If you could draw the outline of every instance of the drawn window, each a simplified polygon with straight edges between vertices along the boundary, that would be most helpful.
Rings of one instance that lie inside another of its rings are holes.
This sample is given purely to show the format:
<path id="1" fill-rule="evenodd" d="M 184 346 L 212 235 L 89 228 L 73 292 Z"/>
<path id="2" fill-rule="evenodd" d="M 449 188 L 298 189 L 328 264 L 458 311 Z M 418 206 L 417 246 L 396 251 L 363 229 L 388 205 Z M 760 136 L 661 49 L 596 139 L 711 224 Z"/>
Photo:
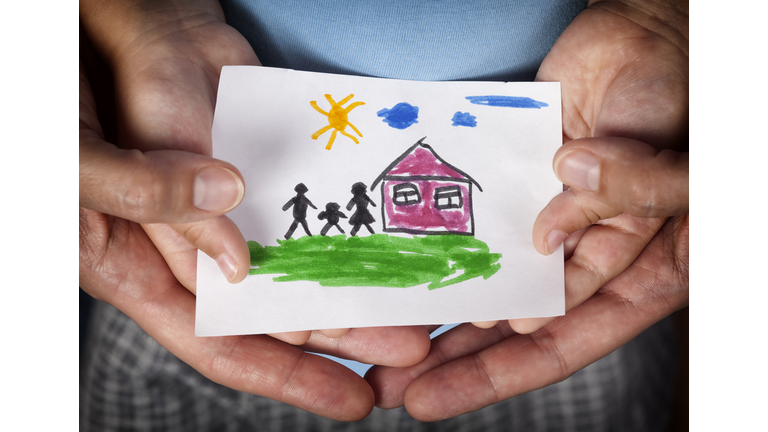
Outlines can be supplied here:
<path id="1" fill-rule="evenodd" d="M 417 186 L 412 183 L 404 183 L 393 186 L 393 201 L 395 205 L 402 206 L 412 205 L 420 203 L 422 200 Z"/>
<path id="2" fill-rule="evenodd" d="M 463 204 L 460 187 L 458 186 L 449 186 L 445 187 L 440 187 L 435 189 L 434 196 L 435 207 L 439 210 L 452 209 L 459 209 L 463 207 Z"/>

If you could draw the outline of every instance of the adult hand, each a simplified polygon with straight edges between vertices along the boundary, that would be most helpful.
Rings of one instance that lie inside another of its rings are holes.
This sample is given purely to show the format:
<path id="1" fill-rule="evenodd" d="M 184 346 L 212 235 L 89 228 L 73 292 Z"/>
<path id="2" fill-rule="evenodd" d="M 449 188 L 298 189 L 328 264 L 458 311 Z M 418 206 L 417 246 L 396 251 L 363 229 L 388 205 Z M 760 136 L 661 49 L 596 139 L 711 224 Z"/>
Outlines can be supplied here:
<path id="1" fill-rule="evenodd" d="M 83 24 L 114 71 L 118 109 L 123 134 L 118 147 L 104 141 L 90 88 L 82 70 L 80 78 L 80 202 L 80 286 L 93 297 L 110 303 L 128 315 L 172 353 L 214 381 L 233 388 L 277 399 L 325 416 L 345 420 L 361 419 L 373 408 L 372 390 L 362 379 L 335 362 L 309 354 L 267 336 L 194 338 L 194 303 L 196 255 L 197 247 L 214 257 L 233 283 L 246 276 L 250 263 L 246 244 L 233 222 L 221 215 L 239 203 L 243 192 L 242 178 L 234 166 L 211 158 L 210 131 L 219 73 L 223 64 L 259 64 L 251 48 L 237 32 L 225 24 L 218 4 L 205 1 L 186 2 L 182 11 L 175 2 L 142 2 L 85 0 L 80 3 Z M 373 363 L 409 365 L 425 357 L 429 344 L 428 332 L 422 327 L 354 330 L 333 340 L 318 333 L 274 335 L 293 344 L 307 343 L 301 348 Z"/>
<path id="2" fill-rule="evenodd" d="M 605 1 L 591 5 L 567 28 L 543 62 L 536 80 L 561 82 L 563 97 L 563 128 L 565 145 L 555 156 L 555 170 L 561 180 L 573 187 L 554 199 L 540 215 L 534 227 L 534 245 L 541 253 L 550 253 L 564 241 L 565 257 L 566 316 L 554 319 L 516 320 L 498 325 L 490 332 L 465 325 L 434 340 L 430 355 L 419 365 L 406 369 L 373 368 L 367 377 L 376 391 L 378 407 L 394 407 L 404 403 L 410 414 L 421 420 L 436 420 L 458 415 L 561 380 L 626 343 L 650 325 L 688 304 L 688 277 L 687 155 L 661 149 L 687 150 L 687 4 L 620 2 Z"/>
<path id="3" fill-rule="evenodd" d="M 195 296 L 180 284 L 157 249 L 139 224 L 91 210 L 80 208 L 80 286 L 95 298 L 112 304 L 134 320 L 154 339 L 176 356 L 213 381 L 234 389 L 264 396 L 290 404 L 311 412 L 338 420 L 351 421 L 365 418 L 373 408 L 374 394 L 368 383 L 343 365 L 323 357 L 310 354 L 304 350 L 326 353 L 363 362 L 405 366 L 417 363 L 426 356 L 429 346 L 429 335 L 423 327 L 404 327 L 353 329 L 342 337 L 331 339 L 315 331 L 305 346 L 295 347 L 266 335 L 219 337 L 194 337 Z"/>
<path id="4" fill-rule="evenodd" d="M 87 94 L 89 90 L 81 73 L 80 206 L 141 223 L 182 284 L 194 293 L 196 288 L 194 274 L 187 271 L 196 265 L 196 248 L 214 258 L 229 281 L 238 282 L 247 277 L 250 261 L 247 246 L 238 229 L 224 214 L 239 204 L 246 190 L 242 178 L 235 166 L 211 158 L 211 127 L 219 73 L 224 64 L 258 64 L 258 59 L 242 36 L 225 23 L 218 3 L 206 0 L 187 2 L 182 10 L 171 2 L 85 0 L 80 3 L 82 22 L 98 50 L 109 63 L 114 75 L 117 110 L 120 116 L 120 135 L 116 147 L 104 141 L 100 133 L 96 111 Z"/>
<path id="5" fill-rule="evenodd" d="M 223 11 L 215 0 L 187 1 L 183 6 L 167 1 L 152 2 L 97 0 L 84 0 L 80 5 L 83 24 L 114 72 L 116 97 L 121 129 L 118 148 L 104 141 L 86 78 L 81 74 L 80 206 L 140 223 L 181 283 L 192 292 L 196 291 L 195 272 L 198 249 L 213 257 L 229 282 L 238 283 L 246 277 L 251 264 L 246 243 L 235 224 L 223 214 L 238 205 L 244 195 L 245 187 L 239 171 L 231 164 L 211 159 L 211 128 L 219 75 L 223 64 L 260 65 L 252 48 L 238 32 L 224 23 Z M 309 339 L 310 331 L 273 334 L 282 340 L 301 345 Z M 342 336 L 347 329 L 322 331 L 329 336 Z"/>

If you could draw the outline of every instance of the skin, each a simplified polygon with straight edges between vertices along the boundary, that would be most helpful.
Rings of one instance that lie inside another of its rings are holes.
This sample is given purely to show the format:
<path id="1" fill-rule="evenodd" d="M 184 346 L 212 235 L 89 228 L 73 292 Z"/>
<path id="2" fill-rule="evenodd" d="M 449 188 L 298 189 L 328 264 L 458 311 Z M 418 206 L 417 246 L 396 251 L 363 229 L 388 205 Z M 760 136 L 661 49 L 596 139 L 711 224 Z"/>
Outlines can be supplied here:
<path id="1" fill-rule="evenodd" d="M 202 210 L 194 206 L 195 177 L 203 170 L 225 168 L 242 183 L 242 175 L 232 165 L 211 158 L 211 125 L 219 74 L 223 64 L 260 64 L 244 37 L 226 24 L 218 3 L 205 0 L 184 2 L 84 0 L 80 2 L 80 17 L 86 32 L 113 72 L 120 133 L 117 143 L 106 143 L 97 115 L 93 94 L 81 66 L 80 90 L 80 286 L 94 298 L 108 302 L 127 314 L 164 347 L 213 381 L 235 389 L 266 396 L 333 419 L 350 421 L 365 418 L 373 407 L 374 397 L 370 384 L 340 364 L 305 352 L 320 352 L 371 363 L 405 366 L 420 362 L 428 353 L 429 335 L 424 327 L 378 328 L 308 332 L 214 338 L 194 338 L 196 248 L 215 258 L 231 283 L 239 282 L 246 277 L 251 260 L 243 236 L 224 213 L 239 204 L 242 194 L 237 188 L 231 202 L 216 210 Z"/>
<path id="2" fill-rule="evenodd" d="M 193 338 L 194 249 L 199 248 L 215 258 L 228 255 L 235 264 L 229 281 L 241 281 L 248 269 L 242 238 L 224 214 L 228 208 L 200 213 L 189 205 L 193 175 L 208 166 L 232 167 L 210 158 L 210 124 L 219 71 L 222 64 L 259 64 L 240 34 L 224 24 L 220 8 L 214 2 L 116 2 L 85 0 L 80 3 L 82 24 L 114 71 L 122 135 L 117 148 L 103 141 L 85 77 L 81 75 L 81 286 L 92 295 L 119 307 L 169 350 L 213 380 L 231 387 L 281 400 L 331 418 L 353 420 L 366 416 L 374 401 L 381 407 L 405 406 L 419 420 L 435 420 L 451 417 L 561 380 L 618 347 L 661 318 L 688 304 L 688 249 L 687 180 L 664 185 L 676 191 L 666 201 L 649 179 L 687 169 L 687 159 L 659 149 L 687 150 L 687 4 L 601 2 L 580 15 L 566 31 L 542 64 L 537 80 L 562 82 L 565 148 L 553 160 L 556 174 L 565 150 L 584 150 L 600 158 L 600 187 L 596 192 L 569 188 L 544 210 L 534 226 L 534 247 L 544 254 L 558 246 L 546 243 L 552 230 L 565 232 L 567 315 L 552 321 L 520 320 L 499 324 L 487 331 L 467 324 L 436 339 L 426 359 L 428 328 L 356 329 L 335 340 L 316 332 L 276 336 L 296 344 L 308 341 L 304 348 L 388 366 L 372 368 L 365 383 L 336 363 L 304 354 L 301 350 L 269 337 Z M 114 190 L 126 180 L 107 182 L 103 179 L 148 168 L 151 175 L 166 175 L 146 192 L 134 194 Z M 634 166 L 635 160 L 611 149 L 636 149 L 630 156 L 651 161 L 633 176 L 616 166 Z M 173 197 L 171 206 L 162 205 L 166 200 L 112 199 L 116 196 Z M 652 191 L 649 197 L 635 193 L 629 203 L 616 200 L 628 191 Z M 154 189 L 160 185 L 177 194 L 164 194 Z M 192 153 L 206 159 L 185 160 Z M 102 165 L 111 169 L 92 176 Z M 138 209 L 124 203 L 146 203 Z"/>
<path id="3" fill-rule="evenodd" d="M 554 318 L 514 320 L 461 326 L 435 339 L 428 356 L 420 365 L 404 368 L 374 367 L 365 376 L 375 390 L 377 407 L 390 408 L 404 405 L 411 415 L 426 422 L 453 417 L 568 378 L 575 372 L 615 350 L 654 323 L 688 305 L 688 78 L 687 3 L 605 1 L 593 4 L 572 22 L 546 57 L 538 73 L 537 81 L 561 81 L 563 97 L 563 146 L 553 158 L 553 169 L 561 180 L 567 177 L 565 160 L 577 151 L 586 152 L 598 161 L 597 190 L 575 184 L 553 199 L 541 213 L 533 226 L 533 245 L 541 254 L 548 254 L 564 244 L 566 316 Z M 554 230 L 564 234 L 558 238 L 549 237 Z"/>

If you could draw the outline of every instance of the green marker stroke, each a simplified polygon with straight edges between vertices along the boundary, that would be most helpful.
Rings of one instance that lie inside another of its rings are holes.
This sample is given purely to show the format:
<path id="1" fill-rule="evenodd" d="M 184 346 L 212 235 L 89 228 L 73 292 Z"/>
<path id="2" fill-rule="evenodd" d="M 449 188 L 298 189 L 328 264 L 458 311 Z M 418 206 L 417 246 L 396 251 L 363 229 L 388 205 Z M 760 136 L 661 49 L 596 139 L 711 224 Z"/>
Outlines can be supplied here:
<path id="1" fill-rule="evenodd" d="M 469 236 L 449 235 L 414 237 L 396 237 L 383 234 L 375 234 L 365 237 L 348 237 L 341 235 L 331 237 L 317 236 L 305 236 L 298 239 L 277 240 L 279 246 L 263 246 L 253 241 L 248 241 L 251 259 L 250 275 L 279 274 L 272 279 L 277 282 L 298 281 L 314 281 L 323 286 L 369 286 L 405 288 L 427 283 L 430 291 L 481 276 L 486 279 L 494 275 L 501 267 L 498 262 L 502 255 L 498 253 L 490 253 L 486 243 Z"/>

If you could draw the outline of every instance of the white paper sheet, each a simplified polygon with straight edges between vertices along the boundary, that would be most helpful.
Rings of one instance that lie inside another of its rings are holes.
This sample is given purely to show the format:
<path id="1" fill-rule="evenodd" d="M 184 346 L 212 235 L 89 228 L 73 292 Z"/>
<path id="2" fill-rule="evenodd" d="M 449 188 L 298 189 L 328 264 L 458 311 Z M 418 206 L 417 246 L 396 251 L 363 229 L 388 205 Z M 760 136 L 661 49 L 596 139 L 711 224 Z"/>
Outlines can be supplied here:
<path id="1" fill-rule="evenodd" d="M 280 270 L 276 273 L 249 275 L 243 283 L 229 285 L 212 258 L 198 252 L 196 335 L 201 336 L 252 334 L 327 328 L 433 324 L 563 315 L 564 311 L 563 259 L 562 248 L 548 258 L 535 252 L 530 235 L 537 213 L 563 188 L 551 170 L 552 157 L 562 141 L 560 87 L 558 83 L 421 82 L 322 74 L 262 67 L 230 66 L 222 70 L 213 127 L 213 156 L 236 165 L 246 180 L 246 193 L 242 204 L 229 214 L 247 240 L 258 242 L 253 272 Z M 307 199 L 317 208 L 307 207 L 306 219 L 311 239 L 299 223 L 290 240 L 283 239 L 295 218 L 293 206 L 284 211 L 283 206 L 300 194 L 294 190 L 300 182 L 308 189 L 297 202 Z M 317 219 L 332 201 L 346 217 L 329 227 L 328 238 L 319 235 L 329 219 Z M 362 181 L 373 204 L 359 209 L 353 200 L 352 185 Z M 353 239 L 351 222 L 370 222 L 365 213 L 370 213 L 373 237 L 363 223 Z M 459 244 L 457 255 L 447 255 L 441 247 Z M 330 149 L 326 149 L 335 130 L 336 134 Z"/>

